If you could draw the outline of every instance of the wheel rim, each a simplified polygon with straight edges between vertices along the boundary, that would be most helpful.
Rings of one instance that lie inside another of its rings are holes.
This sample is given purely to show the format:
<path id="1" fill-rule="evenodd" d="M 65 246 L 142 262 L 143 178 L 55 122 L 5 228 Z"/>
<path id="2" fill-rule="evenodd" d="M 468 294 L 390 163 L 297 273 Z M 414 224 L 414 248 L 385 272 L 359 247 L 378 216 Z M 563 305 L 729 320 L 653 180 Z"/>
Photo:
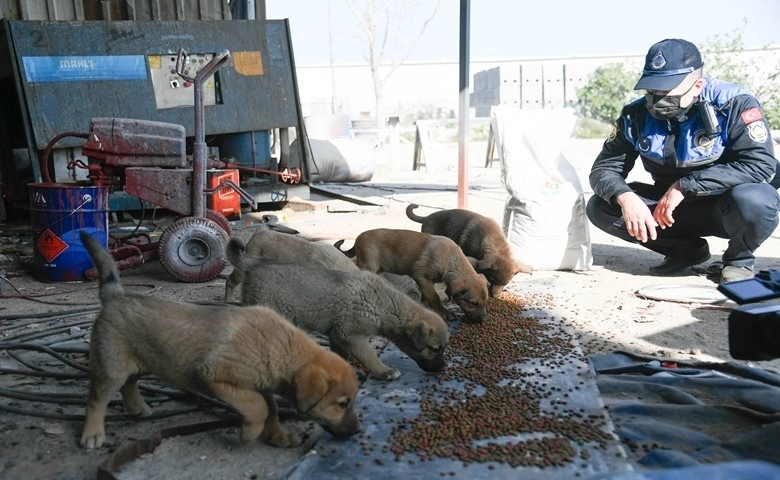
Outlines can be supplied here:
<path id="1" fill-rule="evenodd" d="M 224 253 L 225 246 L 229 238 L 224 229 L 214 221 L 206 218 L 194 217 L 184 217 L 177 220 L 164 231 L 160 238 L 158 249 L 161 263 L 167 272 L 176 279 L 186 282 L 202 282 L 215 279 L 228 263 Z"/>
<path id="2" fill-rule="evenodd" d="M 184 264 L 192 266 L 198 266 L 202 265 L 208 261 L 210 257 L 211 250 L 206 242 L 198 238 L 190 238 L 181 243 L 178 249 L 178 257 Z"/>

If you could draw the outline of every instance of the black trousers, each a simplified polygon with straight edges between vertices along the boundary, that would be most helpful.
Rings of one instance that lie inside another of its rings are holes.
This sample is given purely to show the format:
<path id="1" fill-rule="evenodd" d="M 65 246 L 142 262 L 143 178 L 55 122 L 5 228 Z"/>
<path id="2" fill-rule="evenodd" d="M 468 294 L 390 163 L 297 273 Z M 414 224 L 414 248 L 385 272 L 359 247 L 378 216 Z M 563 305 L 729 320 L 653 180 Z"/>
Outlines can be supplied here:
<path id="1" fill-rule="evenodd" d="M 591 196 L 587 206 L 587 215 L 592 224 L 604 232 L 632 243 L 637 243 L 664 256 L 684 254 L 706 243 L 703 237 L 712 236 L 728 239 L 728 246 L 722 257 L 723 265 L 752 266 L 755 262 L 754 251 L 773 233 L 778 224 L 778 213 L 780 209 L 780 197 L 774 184 L 741 184 L 719 195 L 687 198 L 673 211 L 674 225 L 665 229 L 657 228 L 657 239 L 642 243 L 629 235 L 619 206 L 611 204 L 596 195 Z M 637 182 L 628 184 L 644 201 L 653 210 L 667 189 Z"/>

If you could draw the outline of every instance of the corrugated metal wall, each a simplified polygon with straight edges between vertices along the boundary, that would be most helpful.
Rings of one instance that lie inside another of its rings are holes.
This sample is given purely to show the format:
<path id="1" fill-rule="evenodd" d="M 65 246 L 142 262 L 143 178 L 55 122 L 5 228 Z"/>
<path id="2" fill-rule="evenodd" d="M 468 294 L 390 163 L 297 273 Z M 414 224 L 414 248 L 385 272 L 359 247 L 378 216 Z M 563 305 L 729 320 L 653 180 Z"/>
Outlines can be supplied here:
<path id="1" fill-rule="evenodd" d="M 162 21 L 185 20 L 230 20 L 231 16 L 228 0 L 0 0 L 0 14 L 2 18 L 28 20 L 61 20 L 66 21 L 79 20 L 158 20 Z"/>
<path id="2" fill-rule="evenodd" d="M 82 1 L 76 0 L 16 0 L 17 6 L 19 18 L 26 20 L 85 20 L 84 9 L 84 5 Z"/>
<path id="3" fill-rule="evenodd" d="M 217 20 L 230 19 L 231 15 L 227 0 L 125 0 L 127 10 L 128 20 Z"/>

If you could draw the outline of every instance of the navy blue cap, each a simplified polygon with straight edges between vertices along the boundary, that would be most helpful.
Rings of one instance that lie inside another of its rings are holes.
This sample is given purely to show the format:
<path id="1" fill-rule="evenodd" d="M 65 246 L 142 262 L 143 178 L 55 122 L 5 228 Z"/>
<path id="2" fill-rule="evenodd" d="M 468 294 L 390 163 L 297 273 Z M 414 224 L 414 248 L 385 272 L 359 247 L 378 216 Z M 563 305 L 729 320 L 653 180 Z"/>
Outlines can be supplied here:
<path id="1" fill-rule="evenodd" d="M 703 66 L 702 58 L 698 49 L 694 44 L 682 39 L 665 39 L 651 46 L 646 55 L 645 64 L 642 76 L 633 89 L 638 90 L 642 89 L 664 91 L 672 90 L 680 84 L 687 75 Z"/>

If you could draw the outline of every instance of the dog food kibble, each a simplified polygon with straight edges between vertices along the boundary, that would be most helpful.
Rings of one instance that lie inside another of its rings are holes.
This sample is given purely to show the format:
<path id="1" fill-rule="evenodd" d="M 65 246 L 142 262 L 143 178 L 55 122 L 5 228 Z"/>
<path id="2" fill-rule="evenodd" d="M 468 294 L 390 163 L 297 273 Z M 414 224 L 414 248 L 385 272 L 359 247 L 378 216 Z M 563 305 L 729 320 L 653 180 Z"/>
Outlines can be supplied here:
<path id="1" fill-rule="evenodd" d="M 513 466 L 555 467 L 574 462 L 577 457 L 588 458 L 594 448 L 604 449 L 612 436 L 605 431 L 606 419 L 598 415 L 585 415 L 581 409 L 567 408 L 568 393 L 546 381 L 562 368 L 575 352 L 572 336 L 537 319 L 522 316 L 522 310 L 530 305 L 523 298 L 506 291 L 488 303 L 488 320 L 481 324 L 461 322 L 455 326 L 447 352 L 448 367 L 436 377 L 431 378 L 429 388 L 421 388 L 420 413 L 416 418 L 405 418 L 392 429 L 390 450 L 398 459 L 409 454 L 417 455 L 420 461 L 441 457 L 455 459 L 467 464 L 472 462 L 505 463 Z M 533 306 L 542 309 L 553 304 L 551 297 L 532 297 Z"/>

